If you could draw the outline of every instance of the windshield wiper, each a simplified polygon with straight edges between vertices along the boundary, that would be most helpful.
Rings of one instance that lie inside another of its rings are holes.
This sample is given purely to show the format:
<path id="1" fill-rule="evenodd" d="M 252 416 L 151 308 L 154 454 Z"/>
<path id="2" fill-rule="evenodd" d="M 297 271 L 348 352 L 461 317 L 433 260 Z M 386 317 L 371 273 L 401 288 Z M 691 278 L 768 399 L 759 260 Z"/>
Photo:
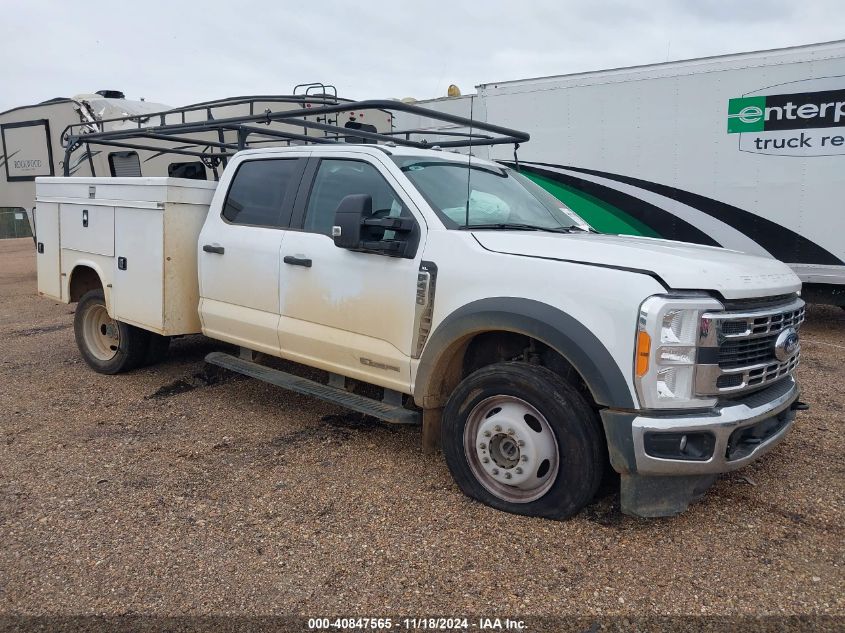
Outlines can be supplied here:
<path id="1" fill-rule="evenodd" d="M 574 226 L 566 227 L 545 227 L 528 224 L 516 223 L 491 223 L 489 224 L 477 224 L 463 225 L 458 228 L 465 230 L 526 230 L 541 231 L 559 233 L 569 233 L 575 231 L 584 231 L 579 227 Z"/>

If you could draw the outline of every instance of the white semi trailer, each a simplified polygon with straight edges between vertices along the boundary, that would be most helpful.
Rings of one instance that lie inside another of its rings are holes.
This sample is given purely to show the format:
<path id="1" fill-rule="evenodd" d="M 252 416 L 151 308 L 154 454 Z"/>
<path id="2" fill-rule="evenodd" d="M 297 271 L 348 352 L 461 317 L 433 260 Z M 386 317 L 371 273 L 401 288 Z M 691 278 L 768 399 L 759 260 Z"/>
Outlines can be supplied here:
<path id="1" fill-rule="evenodd" d="M 723 247 L 776 258 L 789 264 L 802 280 L 805 299 L 845 306 L 845 169 L 845 41 L 567 75 L 480 84 L 477 95 L 418 102 L 428 108 L 496 122 L 528 131 L 533 140 L 518 152 L 521 171 L 551 192 L 601 232 L 652 236 Z M 475 153 L 512 166 L 515 162 L 511 147 L 479 147 Z M 396 121 L 399 126 L 437 127 L 419 119 Z M 456 132 L 455 126 L 441 127 L 442 132 Z"/>

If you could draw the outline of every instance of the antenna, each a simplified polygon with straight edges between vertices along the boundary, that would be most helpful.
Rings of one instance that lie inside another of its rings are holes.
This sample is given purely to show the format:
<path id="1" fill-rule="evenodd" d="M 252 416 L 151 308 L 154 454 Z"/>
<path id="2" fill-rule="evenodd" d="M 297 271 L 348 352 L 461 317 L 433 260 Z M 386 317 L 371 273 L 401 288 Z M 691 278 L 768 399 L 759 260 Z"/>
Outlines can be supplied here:
<path id="1" fill-rule="evenodd" d="M 467 177 L 467 194 L 465 216 L 465 227 L 469 227 L 469 213 L 471 190 L 470 177 L 471 179 L 471 167 L 472 145 L 469 145 L 467 149 L 468 154 Z M 473 127 L 473 116 L 474 96 L 470 96 L 470 115 L 469 138 L 472 139 Z"/>

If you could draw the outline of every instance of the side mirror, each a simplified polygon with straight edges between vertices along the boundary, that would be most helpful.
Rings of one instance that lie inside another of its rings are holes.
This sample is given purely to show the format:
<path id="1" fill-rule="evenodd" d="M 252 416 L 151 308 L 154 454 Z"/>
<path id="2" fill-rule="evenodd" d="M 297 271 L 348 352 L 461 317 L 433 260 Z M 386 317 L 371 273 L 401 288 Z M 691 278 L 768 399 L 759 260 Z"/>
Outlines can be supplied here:
<path id="1" fill-rule="evenodd" d="M 335 220 L 332 229 L 332 238 L 337 247 L 353 250 L 377 253 L 397 257 L 413 257 L 417 244 L 409 239 L 416 227 L 415 221 L 409 217 L 394 217 L 376 218 L 372 217 L 372 197 L 367 194 L 351 194 L 342 199 L 335 213 Z M 393 238 L 385 239 L 386 231 L 393 231 Z"/>
<path id="2" fill-rule="evenodd" d="M 364 218 L 369 217 L 372 213 L 372 197 L 367 194 L 352 194 L 344 197 L 336 209 L 334 224 L 332 228 L 332 238 L 337 247 L 349 249 L 359 249 L 361 245 L 361 230 Z"/>

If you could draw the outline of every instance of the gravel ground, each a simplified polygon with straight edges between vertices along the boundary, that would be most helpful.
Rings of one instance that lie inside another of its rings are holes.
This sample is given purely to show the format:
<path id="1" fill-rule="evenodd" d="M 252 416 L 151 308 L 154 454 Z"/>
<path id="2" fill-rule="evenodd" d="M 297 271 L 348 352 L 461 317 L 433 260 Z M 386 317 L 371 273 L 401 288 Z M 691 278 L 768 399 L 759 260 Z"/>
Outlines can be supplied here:
<path id="1" fill-rule="evenodd" d="M 365 423 L 335 407 L 252 380 L 208 376 L 202 358 L 217 345 L 199 336 L 177 340 L 165 364 L 116 377 L 99 376 L 84 365 L 75 348 L 72 325 L 74 307 L 36 297 L 35 255 L 30 240 L 4 240 L 0 244 L 0 614 L 158 614 L 451 615 L 766 614 L 845 615 L 843 556 L 845 479 L 843 407 L 845 400 L 845 311 L 814 306 L 803 330 L 804 357 L 799 373 L 810 412 L 802 415 L 787 440 L 760 462 L 719 480 L 703 500 L 675 519 L 639 520 L 620 514 L 616 492 L 610 492 L 567 523 L 505 515 L 465 498 L 454 484 L 441 457 L 421 455 L 419 429 Z"/>

